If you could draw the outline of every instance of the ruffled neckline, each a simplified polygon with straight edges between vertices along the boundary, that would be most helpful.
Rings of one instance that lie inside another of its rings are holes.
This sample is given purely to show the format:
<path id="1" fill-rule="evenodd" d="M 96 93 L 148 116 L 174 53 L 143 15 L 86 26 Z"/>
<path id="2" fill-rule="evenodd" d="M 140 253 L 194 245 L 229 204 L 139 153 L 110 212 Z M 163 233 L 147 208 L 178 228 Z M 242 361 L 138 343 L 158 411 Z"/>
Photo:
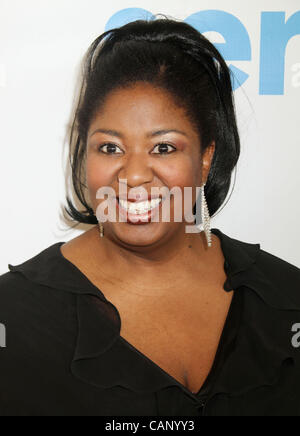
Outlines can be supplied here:
<path id="1" fill-rule="evenodd" d="M 72 361 L 70 367 L 72 374 L 81 381 L 100 388 L 111 388 L 120 386 L 141 394 L 150 393 L 172 386 L 180 387 L 194 400 L 198 401 L 197 394 L 192 393 L 171 376 L 120 336 L 121 320 L 118 310 L 104 295 L 77 267 L 64 257 L 60 249 L 64 242 L 58 242 L 22 264 L 14 266 L 9 264 L 9 268 L 12 273 L 20 273 L 28 280 L 40 285 L 75 294 L 77 311 L 77 338 Z M 223 287 L 226 292 L 233 290 L 244 293 L 243 319 L 230 354 L 222 367 L 211 394 L 222 393 L 236 395 L 263 385 L 271 385 L 277 381 L 283 361 L 294 360 L 290 344 L 282 333 L 282 325 L 278 326 L 278 311 L 299 311 L 299 305 L 283 294 L 281 289 L 264 273 L 259 261 L 262 251 L 259 244 L 253 244 L 239 241 L 226 235 L 218 229 L 212 229 L 212 233 L 216 234 L 220 239 L 225 260 L 224 267 L 227 277 Z M 289 316 L 282 317 L 290 322 Z"/>

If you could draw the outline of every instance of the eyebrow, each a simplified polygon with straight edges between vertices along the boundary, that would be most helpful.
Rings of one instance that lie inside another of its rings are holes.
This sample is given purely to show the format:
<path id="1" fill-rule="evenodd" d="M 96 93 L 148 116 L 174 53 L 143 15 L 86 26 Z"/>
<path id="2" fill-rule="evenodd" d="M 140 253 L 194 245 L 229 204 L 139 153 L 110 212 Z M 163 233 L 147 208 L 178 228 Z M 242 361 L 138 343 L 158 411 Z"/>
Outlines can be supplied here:
<path id="1" fill-rule="evenodd" d="M 188 135 L 183 131 L 176 129 L 164 129 L 150 132 L 146 135 L 149 139 L 151 137 L 160 136 L 169 133 L 178 133 L 183 135 L 187 137 Z M 122 133 L 119 132 L 115 130 L 107 129 L 100 129 L 100 128 L 96 130 L 90 135 L 90 137 L 97 133 L 102 133 L 117 137 L 122 139 L 123 137 Z"/>

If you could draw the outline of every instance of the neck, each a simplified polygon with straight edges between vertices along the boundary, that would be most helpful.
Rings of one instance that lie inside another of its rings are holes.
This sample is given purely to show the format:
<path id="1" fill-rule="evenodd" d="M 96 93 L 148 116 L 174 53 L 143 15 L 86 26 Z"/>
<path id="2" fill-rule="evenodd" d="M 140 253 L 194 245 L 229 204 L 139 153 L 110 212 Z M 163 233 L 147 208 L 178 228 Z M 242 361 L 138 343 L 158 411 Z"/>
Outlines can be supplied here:
<path id="1" fill-rule="evenodd" d="M 188 267 L 196 262 L 201 268 L 201 262 L 204 265 L 213 248 L 208 248 L 204 232 L 191 234 L 187 234 L 184 232 L 179 233 L 166 242 L 161 241 L 160 245 L 143 247 L 126 245 L 121 242 L 108 237 L 100 238 L 98 228 L 96 225 L 90 232 L 93 248 L 93 260 L 100 265 L 110 268 L 112 267 L 111 259 L 113 259 L 113 266 L 117 268 L 120 273 L 124 272 L 128 275 L 146 277 L 154 277 L 158 274 L 173 271 L 177 268 L 181 270 Z"/>

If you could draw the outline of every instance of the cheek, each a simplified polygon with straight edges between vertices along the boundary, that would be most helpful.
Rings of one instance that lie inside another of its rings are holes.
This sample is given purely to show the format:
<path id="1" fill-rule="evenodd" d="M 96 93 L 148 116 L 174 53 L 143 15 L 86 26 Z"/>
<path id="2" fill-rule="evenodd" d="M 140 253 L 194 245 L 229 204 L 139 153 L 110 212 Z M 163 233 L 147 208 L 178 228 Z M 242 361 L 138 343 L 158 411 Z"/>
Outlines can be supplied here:
<path id="1" fill-rule="evenodd" d="M 87 183 L 89 190 L 93 191 L 93 192 L 97 191 L 101 187 L 106 186 L 110 186 L 113 178 L 114 170 L 111 165 L 105 164 L 103 160 L 99 158 L 92 157 L 88 157 L 86 163 L 86 177 Z"/>
<path id="2" fill-rule="evenodd" d="M 168 162 L 168 164 L 160 166 L 160 170 L 159 172 L 161 177 L 169 188 L 176 186 L 183 188 L 190 186 L 190 187 L 199 186 L 199 182 L 201 179 L 201 165 L 196 162 L 192 157 L 188 156 L 184 156 L 179 159 L 172 162 Z"/>

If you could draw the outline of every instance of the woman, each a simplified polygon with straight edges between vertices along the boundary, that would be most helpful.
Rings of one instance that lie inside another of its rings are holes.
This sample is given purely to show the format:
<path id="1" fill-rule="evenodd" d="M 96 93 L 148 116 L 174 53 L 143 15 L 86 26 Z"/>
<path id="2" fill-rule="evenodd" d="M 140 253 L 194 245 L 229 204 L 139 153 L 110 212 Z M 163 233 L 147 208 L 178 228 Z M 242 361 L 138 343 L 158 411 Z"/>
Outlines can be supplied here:
<path id="1" fill-rule="evenodd" d="M 9 265 L 10 271 L 0 277 L 0 320 L 6 330 L 6 346 L 0 350 L 0 415 L 198 416 L 293 415 L 300 415 L 300 352 L 297 347 L 295 324 L 300 321 L 300 272 L 298 268 L 262 250 L 259 245 L 236 240 L 217 229 L 210 229 L 210 216 L 220 209 L 229 191 L 232 172 L 238 161 L 240 149 L 229 70 L 221 55 L 207 39 L 187 24 L 167 19 L 152 21 L 137 21 L 103 34 L 91 46 L 86 56 L 83 82 L 70 138 L 70 153 L 74 191 L 84 210 L 79 210 L 68 196 L 67 211 L 74 221 L 94 225 L 90 230 L 68 242 L 54 244 L 20 265 Z M 186 215 L 179 221 L 175 216 L 185 199 L 192 200 L 192 210 L 199 217 L 198 198 L 201 202 L 202 232 L 188 231 Z M 169 196 L 170 220 L 163 220 L 163 207 L 167 202 L 166 194 L 176 187 L 184 196 Z M 105 219 L 103 204 L 113 212 L 114 205 L 119 213 L 117 219 Z M 98 194 L 103 187 L 109 189 L 109 199 Z M 166 187 L 156 196 L 152 190 Z M 190 198 L 184 188 L 192 188 Z"/>

